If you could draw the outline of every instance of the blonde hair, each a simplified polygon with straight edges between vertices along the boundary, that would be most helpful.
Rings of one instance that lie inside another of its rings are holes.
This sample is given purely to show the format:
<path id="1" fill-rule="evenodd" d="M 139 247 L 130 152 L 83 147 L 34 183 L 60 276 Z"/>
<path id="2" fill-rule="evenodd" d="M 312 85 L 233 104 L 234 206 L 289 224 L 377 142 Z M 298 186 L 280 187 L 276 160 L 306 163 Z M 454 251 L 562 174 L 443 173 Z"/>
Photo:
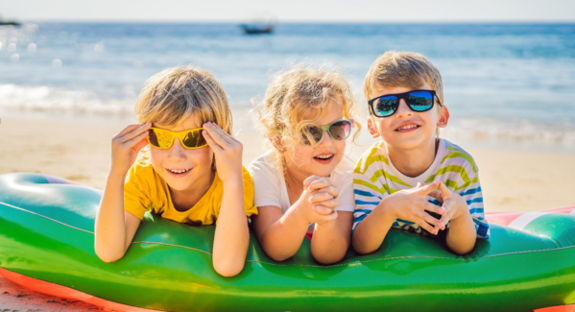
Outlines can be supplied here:
<path id="1" fill-rule="evenodd" d="M 296 144 L 301 143 L 301 137 L 294 138 L 294 134 L 303 132 L 309 138 L 309 134 L 305 129 L 307 125 L 316 124 L 324 113 L 332 108 L 334 104 L 340 107 L 345 118 L 353 118 L 357 116 L 356 102 L 349 84 L 340 72 L 333 69 L 329 70 L 308 68 L 298 65 L 286 71 L 279 71 L 268 87 L 261 105 L 263 112 L 258 110 L 260 115 L 259 129 L 266 141 L 268 147 L 275 151 L 274 156 L 277 165 L 283 166 L 284 162 L 283 155 L 276 149 L 280 148 L 293 153 Z M 362 125 L 355 121 L 358 130 L 354 136 L 354 141 Z"/>
<path id="2" fill-rule="evenodd" d="M 197 118 L 201 124 L 210 121 L 215 122 L 227 133 L 232 134 L 233 120 L 225 92 L 218 82 L 209 72 L 191 67 L 184 68 L 169 68 L 149 78 L 140 94 L 135 106 L 136 117 L 139 123 L 152 122 L 166 126 L 176 126 L 192 115 Z"/>
<path id="3" fill-rule="evenodd" d="M 425 81 L 436 92 L 442 104 L 444 104 L 442 77 L 438 69 L 428 60 L 422 55 L 418 53 L 406 52 L 388 51 L 377 58 L 371 66 L 365 79 L 364 88 L 364 97 L 369 101 L 378 87 L 405 87 L 418 90 Z"/>

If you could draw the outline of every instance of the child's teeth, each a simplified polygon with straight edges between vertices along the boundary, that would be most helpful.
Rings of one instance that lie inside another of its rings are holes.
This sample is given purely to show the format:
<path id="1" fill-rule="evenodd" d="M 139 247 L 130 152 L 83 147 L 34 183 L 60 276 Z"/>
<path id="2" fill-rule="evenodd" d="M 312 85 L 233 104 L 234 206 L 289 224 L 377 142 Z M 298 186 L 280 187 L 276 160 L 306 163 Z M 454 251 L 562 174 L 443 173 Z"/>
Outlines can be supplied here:
<path id="1" fill-rule="evenodd" d="M 417 127 L 416 125 L 408 125 L 410 126 L 405 126 L 398 129 L 401 130 L 409 129 Z"/>
<path id="2" fill-rule="evenodd" d="M 317 158 L 323 159 L 327 159 L 332 157 L 334 155 L 326 155 L 324 156 L 317 156 Z"/>
<path id="3" fill-rule="evenodd" d="M 183 173 L 189 171 L 190 169 L 179 170 L 167 169 L 174 173 Z"/>

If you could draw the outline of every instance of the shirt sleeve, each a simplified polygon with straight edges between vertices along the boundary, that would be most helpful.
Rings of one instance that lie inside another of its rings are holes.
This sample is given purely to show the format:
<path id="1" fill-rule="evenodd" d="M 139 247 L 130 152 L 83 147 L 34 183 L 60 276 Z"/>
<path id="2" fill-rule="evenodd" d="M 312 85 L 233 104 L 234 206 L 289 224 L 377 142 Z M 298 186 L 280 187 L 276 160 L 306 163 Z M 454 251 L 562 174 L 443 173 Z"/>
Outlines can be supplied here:
<path id="1" fill-rule="evenodd" d="M 469 162 L 464 166 L 464 170 L 460 176 L 457 187 L 455 190 L 466 202 L 468 206 L 470 214 L 474 222 L 478 238 L 487 239 L 490 237 L 490 233 L 489 226 L 484 215 L 484 207 L 482 191 L 478 174 L 478 169 L 474 162 L 470 163 Z"/>
<path id="2" fill-rule="evenodd" d="M 341 211 L 346 211 L 353 212 L 355 207 L 354 189 L 353 182 L 353 178 L 352 174 L 348 172 L 343 174 L 341 181 L 338 186 L 338 192 L 339 194 L 337 198 L 340 204 L 334 210 Z"/>
<path id="3" fill-rule="evenodd" d="M 376 175 L 377 171 L 380 171 L 384 169 L 378 169 L 377 162 L 367 165 L 367 160 L 370 158 L 361 158 L 353 173 L 353 182 L 355 202 L 354 221 L 352 231 L 368 216 L 384 197 L 388 195 L 387 189 L 382 182 L 376 179 L 376 182 L 372 182 L 371 178 Z M 385 191 L 382 193 L 382 189 Z"/>
<path id="4" fill-rule="evenodd" d="M 244 204 L 246 215 L 248 217 L 254 214 L 258 215 L 257 207 L 254 203 L 254 183 L 252 178 L 250 174 L 246 169 L 247 168 L 242 167 L 244 190 Z"/>
<path id="5" fill-rule="evenodd" d="M 258 159 L 251 163 L 248 169 L 253 180 L 254 192 L 254 203 L 256 207 L 273 206 L 281 207 L 280 194 L 277 177 L 270 167 L 264 162 Z"/>
<path id="6" fill-rule="evenodd" d="M 149 197 L 150 192 L 148 183 L 142 168 L 136 163 L 130 168 L 124 186 L 124 210 L 142 220 L 145 213 L 148 211 L 151 204 Z"/>

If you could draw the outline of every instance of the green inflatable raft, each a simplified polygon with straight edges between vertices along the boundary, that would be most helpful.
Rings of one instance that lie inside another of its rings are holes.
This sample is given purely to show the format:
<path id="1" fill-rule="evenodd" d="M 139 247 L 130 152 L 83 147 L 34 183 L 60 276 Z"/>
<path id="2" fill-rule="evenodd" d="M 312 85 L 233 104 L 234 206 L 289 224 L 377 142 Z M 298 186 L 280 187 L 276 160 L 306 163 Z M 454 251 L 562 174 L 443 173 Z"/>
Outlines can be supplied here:
<path id="1" fill-rule="evenodd" d="M 526 311 L 575 303 L 575 215 L 567 214 L 575 208 L 568 208 L 557 213 L 548 211 L 531 214 L 492 214 L 490 220 L 511 226 L 491 224 L 491 239 L 478 241 L 474 251 L 466 256 L 456 256 L 448 251 L 444 243 L 404 231 L 392 230 L 378 251 L 361 257 L 350 250 L 344 260 L 337 265 L 319 266 L 311 257 L 309 241 L 305 240 L 297 254 L 287 261 L 279 263 L 268 258 L 252 235 L 245 269 L 238 277 L 224 278 L 213 271 L 211 257 L 214 226 L 195 227 L 176 223 L 149 215 L 145 218 L 124 258 L 114 263 L 105 263 L 96 256 L 94 250 L 94 220 L 101 195 L 101 191 L 54 177 L 28 173 L 0 174 L 0 274 L 41 291 L 64 296 L 85 296 L 86 301 L 118 309 L 140 311 L 144 308 L 165 311 L 347 311 Z"/>

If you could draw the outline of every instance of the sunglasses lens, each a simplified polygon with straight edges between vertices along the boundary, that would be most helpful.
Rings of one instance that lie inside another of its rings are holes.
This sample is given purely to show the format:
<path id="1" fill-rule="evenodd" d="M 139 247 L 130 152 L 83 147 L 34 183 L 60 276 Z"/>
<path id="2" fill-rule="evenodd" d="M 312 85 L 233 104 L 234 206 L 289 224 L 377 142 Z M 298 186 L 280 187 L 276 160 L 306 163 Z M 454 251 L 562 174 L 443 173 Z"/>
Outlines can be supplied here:
<path id="1" fill-rule="evenodd" d="M 307 145 L 311 145 L 311 143 L 308 138 L 308 134 L 314 142 L 314 144 L 318 144 L 321 140 L 323 135 L 323 132 L 319 127 L 315 126 L 307 126 L 305 130 L 305 131 L 302 132 L 302 140 L 303 144 Z"/>
<path id="2" fill-rule="evenodd" d="M 193 131 L 189 131 L 184 138 L 182 142 L 185 147 L 190 148 L 196 148 L 204 146 L 207 144 L 202 134 L 203 130 L 199 130 L 195 129 Z"/>
<path id="3" fill-rule="evenodd" d="M 373 109 L 376 116 L 382 117 L 386 117 L 390 116 L 394 114 L 398 107 L 398 98 L 395 96 L 384 96 L 375 100 L 373 104 Z"/>
<path id="4" fill-rule="evenodd" d="M 166 149 L 170 147 L 173 141 L 173 136 L 168 132 L 162 131 L 159 129 L 149 129 L 149 133 L 148 137 L 149 139 L 149 143 L 153 146 L 157 148 L 164 149 Z"/>
<path id="5" fill-rule="evenodd" d="M 421 112 L 429 110 L 433 105 L 434 99 L 432 93 L 427 91 L 414 91 L 416 92 L 411 92 L 407 95 L 406 100 L 407 103 L 413 111 L 417 112 Z"/>
<path id="6" fill-rule="evenodd" d="M 345 140 L 349 135 L 351 131 L 351 122 L 346 120 L 342 120 L 340 121 L 335 123 L 330 126 L 329 131 L 333 139 L 338 140 Z"/>

